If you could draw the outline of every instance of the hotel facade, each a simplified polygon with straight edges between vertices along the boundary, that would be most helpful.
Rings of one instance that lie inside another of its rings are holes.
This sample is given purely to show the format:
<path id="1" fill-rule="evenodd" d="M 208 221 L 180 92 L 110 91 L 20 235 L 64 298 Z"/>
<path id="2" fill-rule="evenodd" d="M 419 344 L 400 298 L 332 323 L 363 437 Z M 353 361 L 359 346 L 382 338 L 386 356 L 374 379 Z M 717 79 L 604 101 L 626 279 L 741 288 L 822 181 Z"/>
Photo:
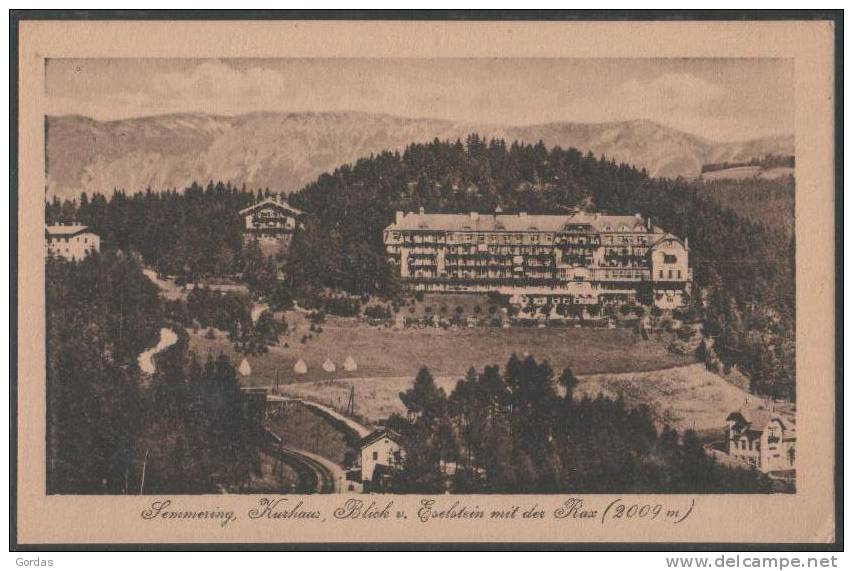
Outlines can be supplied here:
<path id="1" fill-rule="evenodd" d="M 506 214 L 499 211 L 492 214 L 429 214 L 422 211 L 415 213 L 397 212 L 395 222 L 386 228 L 383 236 L 389 261 L 395 268 L 404 284 L 414 291 L 496 293 L 507 295 L 513 304 L 606 306 L 632 303 L 668 309 L 681 307 L 687 303 L 692 281 L 688 242 L 656 226 L 638 214 L 630 216 L 580 212 L 563 215 Z"/>

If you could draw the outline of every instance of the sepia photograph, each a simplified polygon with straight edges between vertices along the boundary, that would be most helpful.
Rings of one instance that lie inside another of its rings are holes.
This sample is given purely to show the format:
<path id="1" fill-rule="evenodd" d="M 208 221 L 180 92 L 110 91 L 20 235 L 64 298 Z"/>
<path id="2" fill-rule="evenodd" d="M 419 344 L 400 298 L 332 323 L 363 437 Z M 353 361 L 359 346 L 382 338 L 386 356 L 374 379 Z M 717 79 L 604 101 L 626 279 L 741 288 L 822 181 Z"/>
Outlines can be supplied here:
<path id="1" fill-rule="evenodd" d="M 259 520 L 304 520 L 323 534 L 321 520 L 447 521 L 549 519 L 551 541 L 573 541 L 556 530 L 562 520 L 702 526 L 713 511 L 745 501 L 784 506 L 819 495 L 809 469 L 833 477 L 832 398 L 832 272 L 808 270 L 833 251 L 832 220 L 806 208 L 834 193 L 831 170 L 815 175 L 815 149 L 833 153 L 831 137 L 819 141 L 802 127 L 802 64 L 794 50 L 754 49 L 635 54 L 567 48 L 548 54 L 429 52 L 429 37 L 450 37 L 466 29 L 490 38 L 488 29 L 383 23 L 419 39 L 415 49 L 311 54 L 295 39 L 316 29 L 308 26 L 258 37 L 293 42 L 292 52 L 187 49 L 195 36 L 165 22 L 142 22 L 186 42 L 172 52 L 155 49 L 54 49 L 48 41 L 34 68 L 38 104 L 29 108 L 33 181 L 26 233 L 44 243 L 25 263 L 35 268 L 25 288 L 42 298 L 18 324 L 39 330 L 31 359 L 44 374 L 25 379 L 38 405 L 19 407 L 19 422 L 33 423 L 32 448 L 19 444 L 38 496 L 73 510 L 86 498 L 122 507 L 147 533 L 177 525 L 229 529 Z M 791 540 L 832 541 L 832 514 L 816 510 L 814 520 L 788 521 Z M 357 38 L 371 37 L 355 23 L 330 23 L 317 40 L 347 29 Z M 775 541 L 768 534 L 709 533 L 726 541 Z M 91 21 L 93 45 L 108 45 L 111 31 Z M 380 542 L 374 529 L 342 537 Z M 648 532 L 645 540 L 672 540 L 674 531 Z M 757 24 L 756 44 L 774 37 Z M 812 82 L 813 99 L 832 85 Z M 237 34 L 257 29 L 230 22 Z M 831 430 L 815 438 L 815 422 Z M 594 36 L 576 22 L 579 38 Z"/>
<path id="2" fill-rule="evenodd" d="M 47 307 L 47 492 L 61 494 L 329 492 L 456 493 L 795 492 L 796 474 L 795 197 L 792 60 L 778 59 L 692 60 L 501 59 L 233 60 L 47 60 L 45 247 Z"/>

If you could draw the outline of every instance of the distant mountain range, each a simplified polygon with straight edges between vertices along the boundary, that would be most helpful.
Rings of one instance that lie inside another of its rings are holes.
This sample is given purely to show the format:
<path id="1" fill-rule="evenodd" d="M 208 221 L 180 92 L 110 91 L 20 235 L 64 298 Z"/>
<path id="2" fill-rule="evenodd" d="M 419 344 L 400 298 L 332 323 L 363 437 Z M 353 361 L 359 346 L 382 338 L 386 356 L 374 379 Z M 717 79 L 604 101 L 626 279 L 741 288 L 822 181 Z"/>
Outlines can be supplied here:
<path id="1" fill-rule="evenodd" d="M 645 168 L 652 176 L 699 176 L 703 163 L 744 161 L 769 154 L 794 155 L 794 136 L 783 135 L 738 142 L 716 142 L 645 120 L 605 123 L 573 123 L 563 122 L 526 126 L 479 125 L 471 123 L 354 112 L 330 113 L 278 113 L 270 112 L 231 116 L 199 114 L 175 114 L 103 122 L 80 116 L 54 116 L 46 118 L 48 196 L 75 197 L 82 191 L 108 193 L 115 187 L 130 192 L 151 189 L 182 188 L 194 181 L 230 181 L 235 185 L 292 192 L 338 166 L 384 150 L 403 149 L 408 143 L 461 138 L 474 131 L 484 136 L 531 142 L 542 140 L 547 146 L 573 147 Z"/>

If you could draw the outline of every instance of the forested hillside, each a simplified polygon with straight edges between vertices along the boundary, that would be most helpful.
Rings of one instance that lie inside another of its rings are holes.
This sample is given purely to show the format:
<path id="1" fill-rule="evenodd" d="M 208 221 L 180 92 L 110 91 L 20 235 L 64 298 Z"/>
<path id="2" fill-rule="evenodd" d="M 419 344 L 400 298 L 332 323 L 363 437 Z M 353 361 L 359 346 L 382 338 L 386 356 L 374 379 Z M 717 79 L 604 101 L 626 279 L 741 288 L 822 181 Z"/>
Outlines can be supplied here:
<path id="1" fill-rule="evenodd" d="M 722 179 L 705 182 L 703 187 L 707 196 L 724 208 L 730 209 L 736 216 L 756 221 L 768 228 L 783 232 L 789 236 L 794 236 L 795 208 L 795 181 L 793 175 L 771 180 L 754 178 L 735 180 Z"/>
<path id="2" fill-rule="evenodd" d="M 289 198 L 292 204 L 311 213 L 313 218 L 293 249 L 292 270 L 304 273 L 303 279 L 353 291 L 384 286 L 374 279 L 383 264 L 382 231 L 394 218 L 394 211 L 424 209 L 436 212 L 492 211 L 499 206 L 506 212 L 559 213 L 576 206 L 605 212 L 650 215 L 658 225 L 690 240 L 692 261 L 699 284 L 711 284 L 720 277 L 739 299 L 792 308 L 793 301 L 792 252 L 790 239 L 748 217 L 741 217 L 710 200 L 704 184 L 651 178 L 643 171 L 572 149 L 546 148 L 543 144 L 525 145 L 494 140 L 487 142 L 473 134 L 465 144 L 435 141 L 427 145 L 413 144 L 402 153 L 383 153 L 334 170 Z"/>
<path id="3" fill-rule="evenodd" d="M 392 221 L 396 210 L 411 211 L 421 207 L 434 212 L 492 211 L 499 206 L 505 212 L 560 213 L 571 207 L 625 214 L 642 213 L 667 230 L 689 239 L 695 278 L 700 291 L 707 293 L 706 325 L 715 346 L 704 354 L 712 367 L 736 365 L 751 376 L 756 391 L 794 396 L 794 239 L 783 230 L 766 225 L 762 218 L 746 216 L 720 205 L 703 182 L 651 178 L 642 170 L 576 150 L 483 139 L 473 134 L 464 142 L 436 142 L 410 145 L 403 153 L 382 153 L 336 169 L 289 198 L 292 204 L 312 214 L 305 230 L 294 241 L 289 262 L 294 284 L 310 287 L 315 284 L 356 292 L 392 293 L 396 286 L 383 254 L 382 229 Z"/>
<path id="4" fill-rule="evenodd" d="M 384 253 L 382 231 L 394 218 L 395 211 L 423 208 L 436 212 L 492 211 L 499 206 L 506 212 L 561 213 L 572 207 L 626 214 L 642 213 L 667 230 L 689 239 L 695 279 L 708 307 L 699 307 L 702 296 L 695 296 L 694 311 L 702 310 L 714 347 L 706 346 L 705 357 L 712 367 L 736 365 L 751 376 L 756 391 L 793 395 L 794 355 L 794 242 L 791 235 L 761 217 L 722 205 L 713 188 L 702 182 L 651 178 L 645 171 L 573 149 L 489 140 L 471 134 L 464 142 L 438 141 L 411 145 L 402 152 L 382 152 L 324 174 L 289 199 L 293 205 L 309 213 L 304 229 L 295 236 L 284 270 L 296 296 L 321 287 L 357 293 L 396 294 L 397 285 Z M 240 220 L 237 211 L 257 196 L 221 183 L 204 189 L 194 184 L 184 192 L 116 194 L 109 200 L 100 195 L 77 203 L 53 201 L 47 208 L 48 220 L 78 218 L 101 234 L 108 246 L 141 251 L 144 261 L 168 273 L 217 274 L 246 271 L 246 255 L 240 248 Z"/>
<path id="5" fill-rule="evenodd" d="M 257 462 L 257 445 L 239 396 L 239 386 L 234 368 L 224 356 L 201 365 L 187 351 L 186 333 L 178 327 L 179 342 L 159 357 L 156 375 L 144 377 L 136 360 L 140 352 L 156 343 L 158 330 L 167 324 L 157 289 L 143 273 L 138 260 L 119 251 L 93 255 L 78 263 L 48 258 L 46 270 L 47 395 L 46 482 L 48 494 L 208 493 L 237 488 L 246 481 Z"/>

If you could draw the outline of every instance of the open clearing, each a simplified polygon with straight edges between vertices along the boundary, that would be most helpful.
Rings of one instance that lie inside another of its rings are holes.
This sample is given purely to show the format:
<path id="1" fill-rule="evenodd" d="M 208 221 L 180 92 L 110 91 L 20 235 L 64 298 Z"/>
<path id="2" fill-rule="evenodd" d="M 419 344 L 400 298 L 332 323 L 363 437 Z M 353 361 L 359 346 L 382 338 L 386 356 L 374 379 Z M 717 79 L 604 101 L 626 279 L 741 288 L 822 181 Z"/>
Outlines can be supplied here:
<path id="1" fill-rule="evenodd" d="M 566 328 L 479 328 L 452 330 L 430 329 L 408 329 L 400 331 L 358 324 L 354 320 L 334 319 L 323 325 L 323 332 L 304 343 L 299 341 L 308 331 L 308 324 L 288 317 L 292 332 L 264 355 L 249 358 L 252 374 L 241 379 L 242 383 L 255 386 L 272 386 L 278 371 L 281 391 L 285 395 L 315 401 L 343 411 L 354 387 L 356 416 L 373 423 L 395 412 L 404 412 L 398 393 L 409 389 L 420 365 L 428 365 L 438 383 L 448 395 L 471 365 L 480 371 L 485 365 L 504 365 L 509 355 L 529 353 L 538 359 L 548 359 L 556 374 L 569 364 L 581 380 L 577 395 L 622 397 L 629 406 L 649 405 L 659 426 L 667 423 L 679 430 L 693 429 L 708 435 L 719 435 L 728 413 L 742 408 L 755 409 L 765 406 L 765 402 L 708 371 L 691 356 L 680 356 L 667 351 L 662 341 L 643 339 L 628 329 Z M 224 351 L 237 364 L 243 357 L 235 352 L 223 333 L 217 331 L 215 339 L 209 339 L 201 332 L 190 334 L 191 347 L 199 356 Z M 343 371 L 342 363 L 351 354 L 359 366 L 356 371 Z M 292 367 L 301 358 L 308 366 L 307 374 L 295 375 Z M 328 358 L 338 366 L 335 372 L 323 371 L 322 364 Z"/>
<path id="2" fill-rule="evenodd" d="M 354 387 L 356 416 L 373 423 L 403 409 L 398 394 L 410 387 L 420 365 L 428 365 L 438 383 L 448 395 L 471 365 L 480 371 L 486 365 L 504 365 L 509 355 L 529 353 L 538 359 L 548 359 L 556 374 L 569 364 L 581 380 L 577 395 L 622 397 L 629 406 L 649 405 L 658 424 L 668 423 L 679 430 L 693 429 L 710 435 L 721 431 L 728 413 L 743 408 L 757 409 L 766 405 L 763 401 L 708 371 L 691 356 L 681 356 L 668 352 L 662 341 L 645 340 L 628 329 L 564 328 L 479 328 L 452 330 L 430 329 L 408 329 L 400 331 L 358 324 L 354 320 L 334 319 L 323 325 L 323 331 L 304 343 L 299 341 L 308 331 L 308 325 L 289 318 L 291 333 L 264 355 L 248 358 L 253 373 L 240 379 L 245 385 L 272 386 L 278 371 L 281 391 L 284 395 L 311 400 L 343 411 Z M 199 356 L 224 351 L 237 364 L 243 357 L 235 352 L 223 333 L 216 332 L 216 339 L 207 339 L 204 331 L 190 334 L 191 347 Z M 359 365 L 357 371 L 343 371 L 342 362 L 351 355 Z M 296 375 L 292 367 L 300 358 L 309 366 L 306 374 Z M 335 372 L 323 371 L 322 364 L 328 358 L 338 366 Z"/>
<path id="3" fill-rule="evenodd" d="M 248 358 L 253 374 L 242 382 L 257 386 L 273 385 L 277 372 L 282 383 L 370 377 L 413 377 L 421 366 L 427 365 L 434 376 L 461 377 L 471 366 L 480 369 L 488 365 L 504 365 L 513 351 L 519 355 L 530 353 L 538 360 L 547 359 L 557 373 L 569 365 L 576 374 L 617 373 L 655 370 L 694 363 L 695 357 L 672 354 L 661 342 L 643 339 L 629 329 L 568 328 L 556 327 L 543 328 L 515 327 L 504 329 L 495 327 L 448 330 L 431 328 L 396 331 L 383 327 L 373 327 L 350 320 L 330 318 L 323 326 L 323 331 L 302 344 L 301 340 L 308 332 L 307 326 L 289 314 L 290 334 L 282 337 L 279 345 L 271 347 L 266 354 Z M 190 331 L 191 347 L 202 359 L 212 350 L 215 355 L 224 352 L 238 364 L 244 357 L 235 353 L 230 343 L 220 331 L 214 339 L 207 339 L 203 329 L 194 334 Z M 301 375 L 294 374 L 293 367 L 300 358 L 307 364 L 308 372 Z M 357 363 L 357 371 L 344 371 L 342 365 L 350 354 Z M 337 366 L 334 372 L 323 371 L 322 365 L 327 358 Z"/>

